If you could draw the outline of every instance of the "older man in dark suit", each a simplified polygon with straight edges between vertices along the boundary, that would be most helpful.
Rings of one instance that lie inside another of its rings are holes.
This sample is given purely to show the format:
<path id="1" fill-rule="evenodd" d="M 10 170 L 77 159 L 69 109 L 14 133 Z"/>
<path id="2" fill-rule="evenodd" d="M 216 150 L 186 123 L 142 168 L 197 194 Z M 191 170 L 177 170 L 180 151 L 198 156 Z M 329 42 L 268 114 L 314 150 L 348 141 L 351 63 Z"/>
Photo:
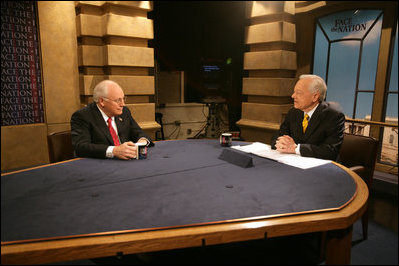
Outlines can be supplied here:
<path id="1" fill-rule="evenodd" d="M 312 157 L 337 161 L 341 145 L 343 141 L 343 135 L 345 119 L 344 115 L 339 109 L 337 104 L 329 103 L 324 101 L 326 93 L 327 87 L 323 79 L 315 75 L 301 75 L 299 81 L 295 84 L 293 96 L 291 96 L 294 100 L 294 107 L 290 109 L 278 132 L 274 137 L 272 141 L 272 148 L 284 153 L 295 153 L 305 157 Z"/>
<path id="2" fill-rule="evenodd" d="M 72 142 L 77 156 L 82 157 L 107 158 L 132 159 L 136 157 L 136 143 L 145 143 L 148 145 L 153 145 L 152 141 L 143 131 L 133 118 L 129 110 L 125 105 L 125 96 L 123 90 L 116 82 L 109 80 L 103 80 L 93 89 L 93 98 L 94 102 L 74 113 L 71 118 L 71 124 Z"/>

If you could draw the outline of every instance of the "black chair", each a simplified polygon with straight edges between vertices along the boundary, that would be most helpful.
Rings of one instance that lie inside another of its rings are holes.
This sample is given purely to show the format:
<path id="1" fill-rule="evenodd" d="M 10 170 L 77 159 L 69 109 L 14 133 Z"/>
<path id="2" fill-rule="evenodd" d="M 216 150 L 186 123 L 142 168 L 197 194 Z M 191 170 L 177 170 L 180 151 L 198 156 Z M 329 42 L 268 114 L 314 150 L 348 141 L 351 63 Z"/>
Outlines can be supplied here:
<path id="1" fill-rule="evenodd" d="M 362 217 L 362 230 L 364 240 L 368 239 L 368 220 L 369 216 L 368 209 L 368 205 L 371 195 L 372 182 L 377 158 L 378 146 L 378 142 L 375 138 L 366 136 L 344 133 L 344 138 L 340 149 L 339 158 L 339 163 L 353 171 L 361 177 L 365 182 L 369 191 L 369 196 L 365 212 Z M 326 232 L 322 232 L 320 238 L 320 258 L 324 257 L 326 241 Z"/>
<path id="2" fill-rule="evenodd" d="M 51 134 L 47 136 L 48 141 L 49 155 L 50 163 L 53 163 L 70 159 L 74 159 L 74 150 L 72 145 L 71 136 L 71 131 L 64 131 L 60 132 L 52 133 Z"/>
<path id="3" fill-rule="evenodd" d="M 162 120 L 163 114 L 159 112 L 156 112 L 155 115 L 155 119 L 158 124 L 160 124 L 161 127 L 160 130 L 156 131 L 155 133 L 156 137 L 155 135 L 155 140 L 165 140 L 164 135 L 163 126 L 163 122 Z M 159 136 L 159 134 L 160 132 L 161 136 Z"/>
<path id="4" fill-rule="evenodd" d="M 369 191 L 369 198 L 370 200 L 372 189 L 372 184 L 376 161 L 377 159 L 378 146 L 378 142 L 375 138 L 366 136 L 356 135 L 344 133 L 344 138 L 343 143 L 341 147 L 339 157 L 340 155 L 341 164 L 345 166 L 353 171 L 357 174 L 364 180 L 368 187 Z M 368 205 L 366 210 L 362 217 L 363 239 L 367 239 L 368 235 Z"/>

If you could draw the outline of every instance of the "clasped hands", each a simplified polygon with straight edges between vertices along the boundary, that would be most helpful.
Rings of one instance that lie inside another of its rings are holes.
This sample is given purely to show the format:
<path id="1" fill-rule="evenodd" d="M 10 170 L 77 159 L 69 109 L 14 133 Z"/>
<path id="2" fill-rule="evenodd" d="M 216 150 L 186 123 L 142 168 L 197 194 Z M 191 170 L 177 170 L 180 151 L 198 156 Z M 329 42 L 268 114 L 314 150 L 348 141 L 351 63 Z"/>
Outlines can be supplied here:
<path id="1" fill-rule="evenodd" d="M 294 153 L 295 155 L 295 150 L 297 146 L 293 139 L 289 136 L 288 135 L 284 135 L 277 138 L 275 146 L 277 150 L 278 151 L 282 153 Z"/>
<path id="2" fill-rule="evenodd" d="M 137 154 L 137 148 L 136 144 L 131 141 L 127 141 L 129 142 L 124 142 L 123 144 L 114 147 L 113 152 L 114 157 L 116 157 L 120 159 L 128 160 L 136 158 Z M 147 144 L 147 140 L 142 138 L 136 143 L 143 143 Z"/>

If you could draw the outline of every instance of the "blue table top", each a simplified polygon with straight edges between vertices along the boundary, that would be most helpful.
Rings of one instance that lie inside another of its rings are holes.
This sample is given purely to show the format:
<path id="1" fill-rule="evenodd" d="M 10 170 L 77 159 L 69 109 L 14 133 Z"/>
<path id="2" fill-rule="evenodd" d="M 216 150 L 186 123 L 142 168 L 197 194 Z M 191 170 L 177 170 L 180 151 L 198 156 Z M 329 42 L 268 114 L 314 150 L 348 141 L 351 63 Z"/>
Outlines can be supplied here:
<path id="1" fill-rule="evenodd" d="M 93 234 L 129 230 L 151 230 L 155 228 L 187 226 L 205 223 L 214 223 L 279 215 L 292 215 L 305 212 L 330 211 L 340 208 L 349 202 L 356 192 L 356 184 L 347 172 L 332 163 L 304 170 L 252 155 L 254 167 L 243 168 L 217 158 L 224 149 L 217 140 L 179 140 L 157 142 L 154 147 L 148 148 L 148 159 L 127 161 L 110 159 L 96 159 L 86 158 L 1 176 L 1 238 L 2 242 Z"/>

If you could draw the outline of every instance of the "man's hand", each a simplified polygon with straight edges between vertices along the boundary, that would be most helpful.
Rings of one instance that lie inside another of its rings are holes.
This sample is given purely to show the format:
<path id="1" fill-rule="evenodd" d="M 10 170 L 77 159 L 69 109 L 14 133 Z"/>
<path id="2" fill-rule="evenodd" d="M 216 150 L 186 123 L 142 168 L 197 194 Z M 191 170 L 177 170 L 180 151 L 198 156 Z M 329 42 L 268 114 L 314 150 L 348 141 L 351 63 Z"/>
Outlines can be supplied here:
<path id="1" fill-rule="evenodd" d="M 133 142 L 129 141 L 128 142 L 124 142 L 124 143 L 118 146 L 115 146 L 114 150 L 113 148 L 113 153 L 114 157 L 118 157 L 116 158 L 127 160 L 136 158 L 136 154 L 137 150 L 136 151 L 136 146 Z"/>
<path id="2" fill-rule="evenodd" d="M 278 151 L 282 153 L 291 153 L 295 154 L 295 149 L 297 146 L 293 139 L 289 136 L 287 135 L 283 135 L 285 136 L 280 136 L 276 141 L 275 148 L 276 146 L 277 151 Z"/>

